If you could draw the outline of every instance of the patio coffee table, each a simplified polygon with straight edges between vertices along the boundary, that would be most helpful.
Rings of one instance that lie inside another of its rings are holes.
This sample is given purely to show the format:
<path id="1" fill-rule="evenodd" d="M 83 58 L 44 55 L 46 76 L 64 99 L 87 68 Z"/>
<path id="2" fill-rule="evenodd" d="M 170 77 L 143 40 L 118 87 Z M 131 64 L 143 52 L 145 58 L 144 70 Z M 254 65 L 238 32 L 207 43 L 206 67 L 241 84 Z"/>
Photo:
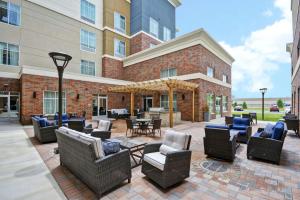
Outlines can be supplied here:
<path id="1" fill-rule="evenodd" d="M 130 139 L 126 137 L 114 137 L 116 138 L 108 139 L 106 140 L 108 141 L 115 142 L 119 142 L 120 144 L 120 148 L 123 149 L 128 149 L 131 157 L 134 163 L 131 163 L 131 168 L 134 168 L 142 164 L 142 156 L 144 148 L 147 143 L 140 141 L 132 139 Z"/>

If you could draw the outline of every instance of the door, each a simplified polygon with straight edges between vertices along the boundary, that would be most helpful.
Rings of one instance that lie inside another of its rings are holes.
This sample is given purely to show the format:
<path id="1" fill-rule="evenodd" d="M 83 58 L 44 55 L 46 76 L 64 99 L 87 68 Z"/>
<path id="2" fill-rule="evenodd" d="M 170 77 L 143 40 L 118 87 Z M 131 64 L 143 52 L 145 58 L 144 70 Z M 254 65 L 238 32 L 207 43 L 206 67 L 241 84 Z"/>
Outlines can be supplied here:
<path id="1" fill-rule="evenodd" d="M 107 114 L 107 97 L 105 96 L 99 96 L 98 100 L 99 104 L 98 103 L 99 112 L 99 116 L 106 116 Z"/>
<path id="2" fill-rule="evenodd" d="M 8 98 L 9 100 L 8 96 L 3 96 L 5 95 L 1 96 L 0 97 L 0 117 L 3 118 L 8 118 L 9 116 L 9 102 Z"/>
<path id="3" fill-rule="evenodd" d="M 144 111 L 149 111 L 149 108 L 152 108 L 153 104 L 153 97 L 144 97 Z"/>
<path id="4" fill-rule="evenodd" d="M 93 104 L 92 102 L 93 108 L 93 116 L 97 117 L 98 115 L 98 96 L 93 96 Z"/>
<path id="5" fill-rule="evenodd" d="M 216 99 L 215 105 L 216 113 L 216 118 L 220 118 L 221 116 L 221 97 L 217 96 Z"/>

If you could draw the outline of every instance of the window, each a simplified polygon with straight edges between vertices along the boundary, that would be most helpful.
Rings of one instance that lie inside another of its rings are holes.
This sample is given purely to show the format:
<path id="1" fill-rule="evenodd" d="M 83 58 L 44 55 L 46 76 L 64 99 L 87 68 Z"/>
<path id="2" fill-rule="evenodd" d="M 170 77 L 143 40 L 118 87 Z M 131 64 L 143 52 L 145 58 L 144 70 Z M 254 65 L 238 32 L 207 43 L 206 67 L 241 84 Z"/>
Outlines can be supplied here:
<path id="1" fill-rule="evenodd" d="M 118 13 L 116 11 L 114 14 L 114 28 L 119 31 L 123 33 L 127 32 L 126 31 L 126 18 Z"/>
<path id="2" fill-rule="evenodd" d="M 170 29 L 169 29 L 165 27 L 164 26 L 163 32 L 164 30 L 163 40 L 165 41 L 169 41 L 171 38 L 171 33 Z"/>
<path id="3" fill-rule="evenodd" d="M 207 76 L 210 77 L 214 77 L 214 69 L 210 67 L 208 67 L 207 70 Z"/>
<path id="4" fill-rule="evenodd" d="M 95 52 L 96 50 L 96 34 L 91 32 L 89 32 L 85 30 L 81 29 L 80 36 L 80 44 L 81 50 L 89 51 L 91 52 Z"/>
<path id="5" fill-rule="evenodd" d="M 167 68 L 169 69 L 165 69 L 161 70 L 160 74 L 160 78 L 165 78 L 172 77 L 177 75 L 177 71 L 176 68 Z"/>
<path id="6" fill-rule="evenodd" d="M 212 113 L 213 112 L 214 104 L 214 95 L 212 94 L 207 94 L 207 104 L 209 108 L 209 112 Z"/>
<path id="7" fill-rule="evenodd" d="M 0 0 L 0 22 L 7 23 L 12 25 L 19 26 L 20 24 L 20 6 L 12 3 L 7 2 Z"/>
<path id="8" fill-rule="evenodd" d="M 18 66 L 19 64 L 19 46 L 11 44 L 0 42 L 0 64 L 7 65 Z"/>
<path id="9" fill-rule="evenodd" d="M 159 33 L 159 25 L 157 21 L 150 17 L 150 34 L 156 37 L 158 37 Z"/>
<path id="10" fill-rule="evenodd" d="M 223 112 L 227 112 L 228 104 L 228 98 L 226 96 L 222 96 L 222 102 Z"/>
<path id="11" fill-rule="evenodd" d="M 95 76 L 95 62 L 88 61 L 84 60 L 81 60 L 81 74 L 89 75 L 94 76 Z"/>
<path id="12" fill-rule="evenodd" d="M 227 76 L 225 75 L 223 75 L 223 82 L 226 83 L 227 83 Z"/>
<path id="13" fill-rule="evenodd" d="M 115 39 L 114 42 L 114 55 L 117 57 L 121 57 L 121 58 L 125 57 L 126 53 L 126 49 L 125 51 L 126 47 L 125 42 L 117 39 Z"/>
<path id="14" fill-rule="evenodd" d="M 166 110 L 169 110 L 169 96 L 165 94 L 166 95 L 161 95 L 160 102 L 160 107 L 162 107 Z M 177 111 L 177 94 L 173 94 L 173 111 Z"/>
<path id="15" fill-rule="evenodd" d="M 152 43 L 150 43 L 150 48 L 152 48 L 156 46 L 156 44 Z"/>
<path id="16" fill-rule="evenodd" d="M 82 19 L 91 23 L 95 24 L 95 5 L 91 3 L 86 0 L 81 0 L 81 19 Z"/>
<path id="17" fill-rule="evenodd" d="M 45 114 L 54 114 L 58 112 L 58 92 L 54 91 L 44 91 L 43 108 L 44 115 Z M 64 91 L 62 95 L 63 96 L 62 101 L 63 103 L 62 108 L 62 112 L 65 113 L 66 113 L 66 96 Z"/>

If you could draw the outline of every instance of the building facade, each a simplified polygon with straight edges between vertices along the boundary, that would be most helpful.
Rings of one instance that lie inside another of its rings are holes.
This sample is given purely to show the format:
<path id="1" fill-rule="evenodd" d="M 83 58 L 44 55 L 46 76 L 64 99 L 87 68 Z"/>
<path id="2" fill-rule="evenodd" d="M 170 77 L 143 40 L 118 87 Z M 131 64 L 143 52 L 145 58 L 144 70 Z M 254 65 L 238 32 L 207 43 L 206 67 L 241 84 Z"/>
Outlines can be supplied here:
<path id="1" fill-rule="evenodd" d="M 143 81 L 165 78 L 174 78 L 193 82 L 199 84 L 196 94 L 196 121 L 203 121 L 203 108 L 208 105 L 213 118 L 230 114 L 231 96 L 231 66 L 234 59 L 212 38 L 202 29 L 176 38 L 176 26 L 175 17 L 176 9 L 182 3 L 178 0 L 56 0 L 49 2 L 38 0 L 0 0 L 0 117 L 19 117 L 23 124 L 30 123 L 31 116 L 36 114 L 51 115 L 57 112 L 57 73 L 54 64 L 47 54 L 52 51 L 57 51 L 67 53 L 73 57 L 66 69 L 64 75 L 64 88 L 63 111 L 69 113 L 73 112 L 80 113 L 85 111 L 89 119 L 95 116 L 106 115 L 108 109 L 117 108 L 129 108 L 130 94 L 113 94 L 108 92 L 109 87 Z M 136 94 L 135 106 L 146 111 L 150 107 L 164 107 L 168 110 L 168 96 L 163 93 L 157 93 L 150 95 Z M 182 120 L 191 120 L 191 94 L 178 91 L 174 97 L 175 103 L 174 108 L 182 112 Z"/>
<path id="2" fill-rule="evenodd" d="M 299 1 L 297 0 L 292 0 L 291 3 L 292 16 L 293 30 L 293 42 L 289 44 L 287 44 L 287 51 L 291 53 L 291 64 L 292 62 L 291 69 L 291 83 L 292 89 L 291 93 L 292 101 L 291 106 L 292 104 L 292 113 L 298 116 L 299 118 L 300 114 L 300 73 L 299 69 L 300 63 L 300 31 L 299 14 L 300 16 L 299 9 Z"/>

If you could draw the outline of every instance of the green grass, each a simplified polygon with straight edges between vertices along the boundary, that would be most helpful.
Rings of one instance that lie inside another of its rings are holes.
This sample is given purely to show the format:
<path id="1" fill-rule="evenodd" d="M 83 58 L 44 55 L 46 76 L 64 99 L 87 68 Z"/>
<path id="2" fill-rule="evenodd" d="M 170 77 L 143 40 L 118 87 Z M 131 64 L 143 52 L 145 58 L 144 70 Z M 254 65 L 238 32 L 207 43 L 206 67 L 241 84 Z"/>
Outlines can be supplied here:
<path id="1" fill-rule="evenodd" d="M 264 121 L 271 121 L 275 122 L 282 118 L 284 115 L 285 114 L 271 113 L 265 113 L 264 116 Z M 240 114 L 240 115 L 244 113 L 247 114 L 250 112 L 244 111 L 240 112 L 232 112 L 232 114 Z M 257 118 L 258 120 L 262 120 L 262 115 L 261 113 L 257 113 Z"/>

